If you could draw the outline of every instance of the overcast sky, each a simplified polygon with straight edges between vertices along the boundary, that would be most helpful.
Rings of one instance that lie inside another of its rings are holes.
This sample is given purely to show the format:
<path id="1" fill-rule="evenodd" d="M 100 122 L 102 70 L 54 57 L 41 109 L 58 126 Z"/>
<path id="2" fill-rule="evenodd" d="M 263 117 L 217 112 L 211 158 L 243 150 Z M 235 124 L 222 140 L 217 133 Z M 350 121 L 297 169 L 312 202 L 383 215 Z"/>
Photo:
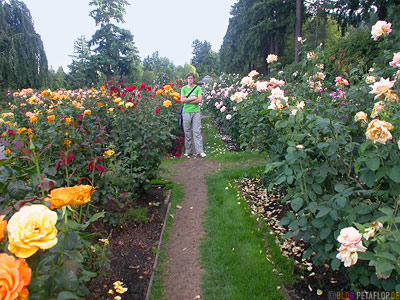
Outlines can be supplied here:
<path id="1" fill-rule="evenodd" d="M 176 65 L 183 65 L 192 58 L 192 44 L 195 39 L 210 42 L 213 50 L 217 52 L 220 48 L 228 25 L 232 5 L 238 1 L 234 0 L 204 0 L 196 1 L 174 0 L 127 0 L 131 4 L 126 7 L 125 22 L 117 24 L 120 28 L 129 29 L 134 36 L 134 41 L 142 60 L 155 51 L 159 51 L 159 56 L 169 58 Z M 21 0 L 26 4 L 30 11 L 33 19 L 36 32 L 40 35 L 43 42 L 49 65 L 55 70 L 61 65 L 67 73 L 66 66 L 70 64 L 72 60 L 70 56 L 74 54 L 74 43 L 82 34 L 88 41 L 99 27 L 95 26 L 94 19 L 89 16 L 89 12 L 96 7 L 89 5 L 90 0 Z"/>

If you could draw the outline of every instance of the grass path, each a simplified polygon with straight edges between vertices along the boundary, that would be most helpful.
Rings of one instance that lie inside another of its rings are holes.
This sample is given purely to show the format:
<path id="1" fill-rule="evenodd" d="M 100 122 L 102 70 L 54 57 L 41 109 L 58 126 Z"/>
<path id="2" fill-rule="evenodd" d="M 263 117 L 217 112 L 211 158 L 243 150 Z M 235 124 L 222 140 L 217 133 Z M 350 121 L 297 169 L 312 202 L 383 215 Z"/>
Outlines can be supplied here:
<path id="1" fill-rule="evenodd" d="M 208 155 L 206 160 L 183 159 L 166 161 L 163 165 L 166 171 L 163 177 L 173 181 L 178 193 L 172 199 L 175 212 L 170 212 L 174 216 L 167 229 L 167 241 L 163 247 L 161 267 L 157 271 L 156 280 L 150 299 L 188 300 L 193 299 L 287 299 L 283 285 L 291 283 L 290 267 L 282 258 L 274 243 L 274 237 L 268 236 L 266 225 L 251 214 L 246 202 L 240 199 L 234 186 L 234 180 L 244 176 L 257 176 L 264 168 L 266 160 L 262 155 L 251 153 L 231 153 L 227 151 L 216 130 L 209 119 L 204 119 L 203 124 L 205 150 Z"/>

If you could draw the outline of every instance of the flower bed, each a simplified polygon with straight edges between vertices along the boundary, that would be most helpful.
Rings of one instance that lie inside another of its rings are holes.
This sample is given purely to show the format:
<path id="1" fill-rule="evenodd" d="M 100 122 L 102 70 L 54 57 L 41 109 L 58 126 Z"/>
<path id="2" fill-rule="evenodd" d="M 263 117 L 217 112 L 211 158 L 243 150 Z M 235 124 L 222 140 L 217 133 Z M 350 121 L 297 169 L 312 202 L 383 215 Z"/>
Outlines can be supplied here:
<path id="1" fill-rule="evenodd" d="M 108 243 L 97 243 L 97 233 L 86 231 L 93 222 L 103 222 L 115 228 L 132 216 L 134 203 L 142 193 L 150 188 L 151 180 L 157 177 L 161 160 L 170 155 L 169 150 L 175 148 L 173 156 L 179 156 L 180 129 L 178 125 L 179 95 L 174 89 L 180 86 L 168 85 L 156 91 L 142 83 L 139 87 L 125 85 L 118 81 L 112 81 L 99 89 L 81 90 L 36 91 L 25 89 L 9 95 L 8 112 L 2 113 L 0 121 L 0 169 L 1 247 L 11 262 L 14 255 L 19 258 L 15 263 L 23 279 L 10 283 L 11 289 L 5 293 L 13 299 L 19 295 L 23 299 L 29 293 L 31 299 L 46 299 L 52 297 L 67 299 L 86 297 L 90 292 L 87 285 L 109 261 L 107 254 Z M 122 291 L 126 288 L 117 284 L 117 288 Z"/>

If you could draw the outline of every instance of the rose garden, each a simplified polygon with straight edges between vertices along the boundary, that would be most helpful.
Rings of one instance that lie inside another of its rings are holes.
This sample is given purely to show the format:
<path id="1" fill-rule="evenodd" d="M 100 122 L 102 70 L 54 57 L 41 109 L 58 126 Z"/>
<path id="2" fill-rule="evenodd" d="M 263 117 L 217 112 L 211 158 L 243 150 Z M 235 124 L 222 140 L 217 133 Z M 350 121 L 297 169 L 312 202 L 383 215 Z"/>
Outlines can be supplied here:
<path id="1" fill-rule="evenodd" d="M 400 195 L 400 115 L 399 110 L 400 50 L 388 46 L 394 30 L 391 23 L 381 20 L 370 28 L 370 37 L 379 49 L 380 59 L 372 64 L 347 62 L 344 48 L 329 54 L 320 46 L 307 50 L 302 37 L 298 40 L 304 56 L 297 66 L 282 67 L 279 56 L 271 53 L 267 56 L 268 76 L 254 70 L 246 75 L 222 73 L 203 86 L 202 113 L 213 120 L 209 125 L 234 142 L 237 155 L 244 155 L 248 162 L 260 160 L 258 174 L 250 176 L 245 171 L 222 190 L 233 191 L 224 201 L 246 206 L 246 214 L 261 224 L 253 229 L 271 237 L 266 249 L 253 249 L 257 253 L 267 254 L 263 261 L 275 260 L 276 283 L 272 290 L 256 299 L 294 299 L 296 294 L 305 299 L 328 299 L 328 294 L 334 291 L 334 299 L 353 299 L 347 291 L 362 291 L 381 292 L 388 299 L 399 299 L 400 287 Z M 0 299 L 87 299 L 91 293 L 90 284 L 110 267 L 110 241 L 104 233 L 111 228 L 122 228 L 129 219 L 140 219 L 133 203 L 149 191 L 155 183 L 163 183 L 164 170 L 184 161 L 182 132 L 178 122 L 182 81 L 172 82 L 129 84 L 116 78 L 90 89 L 22 89 L 8 92 L 5 98 L 6 105 L 0 117 L 0 246 Z M 127 282 L 116 281 L 104 289 L 104 299 L 126 299 Z M 212 153 L 213 144 L 208 142 L 207 160 L 217 160 L 224 165 L 231 155 L 222 141 L 219 149 Z M 272 258 L 268 252 L 273 243 L 280 254 Z M 159 205 L 158 201 L 151 201 L 144 208 L 144 221 L 150 206 Z M 218 299 L 210 292 L 206 292 L 203 299 Z M 250 188 L 254 184 L 256 197 L 251 196 Z M 291 283 L 278 277 L 294 277 Z M 102 224 L 103 232 L 96 230 L 98 224 Z M 289 267 L 280 269 L 278 261 Z M 206 273 L 213 273 L 205 266 Z"/>

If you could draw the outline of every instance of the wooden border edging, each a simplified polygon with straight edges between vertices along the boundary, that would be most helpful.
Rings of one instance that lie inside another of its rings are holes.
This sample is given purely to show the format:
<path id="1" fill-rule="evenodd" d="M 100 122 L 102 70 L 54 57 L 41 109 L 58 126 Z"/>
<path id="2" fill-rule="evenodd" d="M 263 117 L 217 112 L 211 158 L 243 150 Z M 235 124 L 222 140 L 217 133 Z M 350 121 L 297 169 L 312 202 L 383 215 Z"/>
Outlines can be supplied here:
<path id="1" fill-rule="evenodd" d="M 167 223 L 168 218 L 170 209 L 171 207 L 171 203 L 170 199 L 172 192 L 172 190 L 167 190 L 167 195 L 165 200 L 166 204 L 168 201 L 168 206 L 166 212 L 166 214 L 164 220 L 163 227 L 161 232 L 160 239 L 158 244 L 157 251 L 154 262 L 151 276 L 147 291 L 145 300 L 148 300 L 151 292 L 152 284 L 153 284 L 155 271 L 157 266 L 162 243 L 163 235 L 164 234 Z"/>

